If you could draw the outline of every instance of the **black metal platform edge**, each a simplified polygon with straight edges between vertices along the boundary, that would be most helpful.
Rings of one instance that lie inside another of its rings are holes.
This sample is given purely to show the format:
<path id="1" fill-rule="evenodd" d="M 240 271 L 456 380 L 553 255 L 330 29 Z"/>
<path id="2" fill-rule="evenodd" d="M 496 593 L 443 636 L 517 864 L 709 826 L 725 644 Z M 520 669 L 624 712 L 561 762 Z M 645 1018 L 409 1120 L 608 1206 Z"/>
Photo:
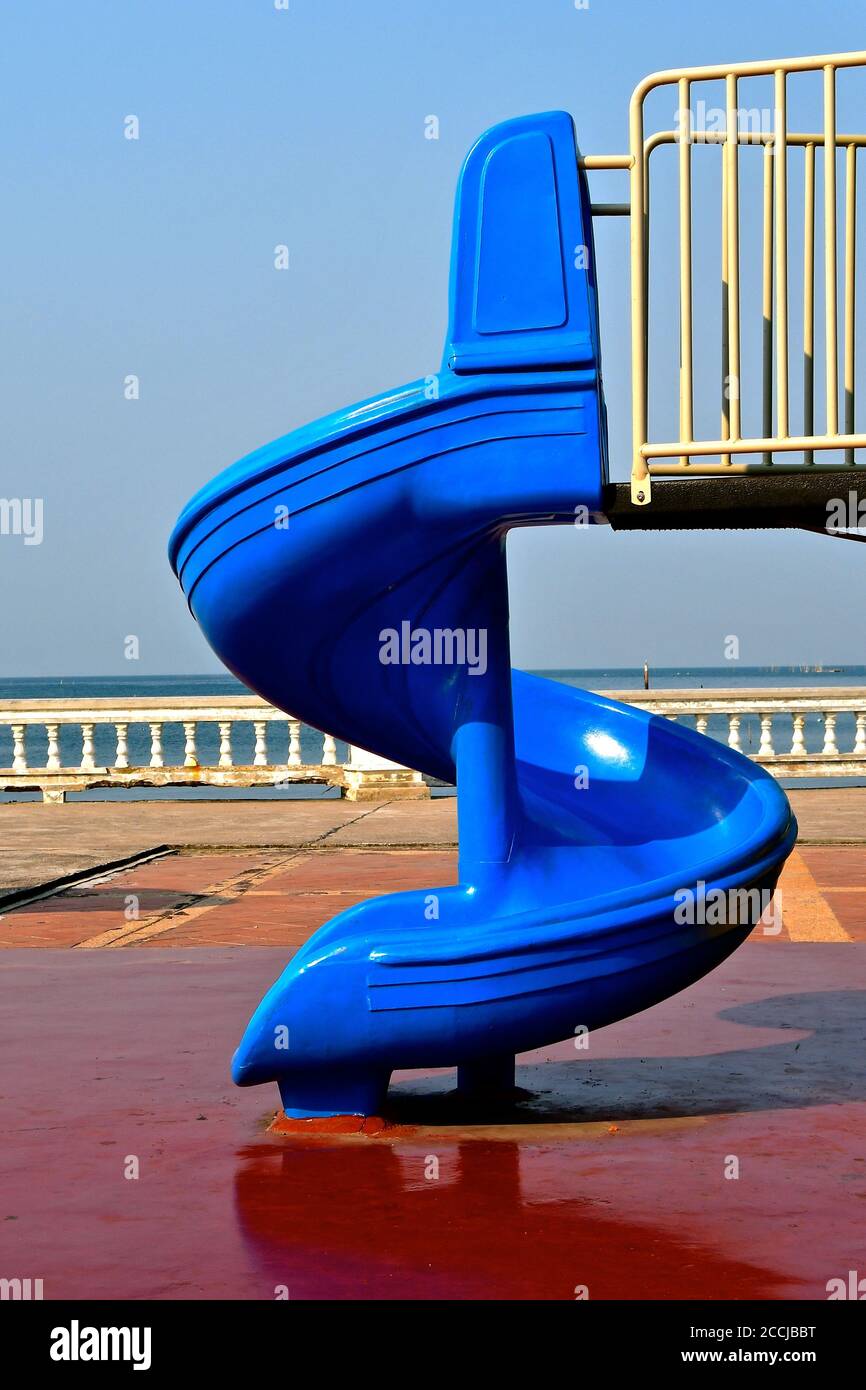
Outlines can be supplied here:
<path id="1" fill-rule="evenodd" d="M 813 471 L 806 465 L 798 472 L 761 473 L 695 477 L 653 478 L 650 504 L 639 506 L 632 504 L 628 483 L 614 483 L 605 485 L 602 504 L 603 518 L 615 530 L 703 530 L 804 529 L 840 535 L 839 524 L 827 527 L 837 514 L 840 501 L 851 518 L 846 524 L 856 526 L 860 502 L 866 526 L 866 467 Z"/>

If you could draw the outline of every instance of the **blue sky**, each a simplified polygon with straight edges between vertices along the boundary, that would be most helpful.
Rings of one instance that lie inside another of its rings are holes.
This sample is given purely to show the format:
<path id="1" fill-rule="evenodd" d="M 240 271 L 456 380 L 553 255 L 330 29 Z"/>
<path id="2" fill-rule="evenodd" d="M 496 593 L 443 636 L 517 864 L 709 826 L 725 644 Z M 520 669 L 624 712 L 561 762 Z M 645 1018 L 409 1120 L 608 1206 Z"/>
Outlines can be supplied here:
<path id="1" fill-rule="evenodd" d="M 673 0 L 595 0 L 579 11 L 571 0 L 291 0 L 288 12 L 268 0 L 88 0 L 13 6 L 6 0 L 0 49 L 0 157 L 3 182 L 0 496 L 44 498 L 44 543 L 0 536 L 0 674 L 133 674 L 123 652 L 126 635 L 139 636 L 141 673 L 209 671 L 218 667 L 190 618 L 165 560 L 165 541 L 179 508 L 202 482 L 253 447 L 321 414 L 437 369 L 445 330 L 448 257 L 454 186 L 463 155 L 482 129 L 510 115 L 560 107 L 572 112 L 584 151 L 625 151 L 630 91 L 645 73 L 666 66 L 866 47 L 863 5 L 737 0 L 707 7 Z M 743 663 L 865 660 L 861 547 L 801 534 L 619 536 L 564 530 L 514 534 L 510 541 L 514 660 L 528 666 L 723 664 L 725 637 L 737 634 Z M 627 477 L 629 403 L 626 227 L 605 225 L 599 239 L 604 351 L 614 477 Z M 840 124 L 857 127 L 864 77 L 840 83 Z M 604 175 L 592 184 L 597 198 L 625 198 L 623 175 Z M 708 239 L 715 224 L 709 201 L 695 212 L 695 240 Z M 290 246 L 291 270 L 274 271 L 273 247 Z M 128 115 L 139 117 L 140 139 L 123 138 Z M 429 114 L 439 117 L 440 139 L 423 138 Z M 124 380 L 139 377 L 139 400 L 124 399 Z M 716 377 L 698 388 L 699 408 L 708 405 Z M 659 351 L 671 339 L 661 315 Z M 715 303 L 715 283 L 697 290 Z"/>

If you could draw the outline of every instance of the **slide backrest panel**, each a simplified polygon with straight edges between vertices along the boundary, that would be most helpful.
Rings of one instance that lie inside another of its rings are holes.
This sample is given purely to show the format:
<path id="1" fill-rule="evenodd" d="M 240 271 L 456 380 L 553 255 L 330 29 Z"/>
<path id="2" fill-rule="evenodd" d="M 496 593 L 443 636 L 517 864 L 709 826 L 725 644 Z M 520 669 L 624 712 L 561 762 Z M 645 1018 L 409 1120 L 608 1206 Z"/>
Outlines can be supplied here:
<path id="1" fill-rule="evenodd" d="M 452 253 L 449 335 L 444 364 L 458 374 L 498 370 L 519 371 L 549 368 L 599 368 L 598 323 L 591 219 L 583 171 L 578 166 L 572 119 L 566 112 L 552 112 L 507 121 L 485 133 L 468 154 L 458 184 Z"/>

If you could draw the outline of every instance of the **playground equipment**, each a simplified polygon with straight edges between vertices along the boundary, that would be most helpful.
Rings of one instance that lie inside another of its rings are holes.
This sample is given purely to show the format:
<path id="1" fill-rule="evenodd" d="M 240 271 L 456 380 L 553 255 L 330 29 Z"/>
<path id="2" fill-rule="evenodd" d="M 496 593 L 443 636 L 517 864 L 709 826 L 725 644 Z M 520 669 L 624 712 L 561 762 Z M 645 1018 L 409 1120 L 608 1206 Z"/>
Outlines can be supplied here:
<path id="1" fill-rule="evenodd" d="M 171 540 L 170 556 L 195 618 L 223 662 L 266 700 L 384 757 L 458 784 L 459 885 L 365 900 L 314 933 L 258 1007 L 235 1056 L 232 1075 L 240 1085 L 277 1080 L 286 1114 L 301 1117 L 380 1111 L 393 1069 L 457 1066 L 459 1090 L 472 1094 L 513 1086 L 515 1055 L 640 1011 L 697 979 L 742 943 L 762 912 L 797 833 L 786 797 L 769 776 L 731 749 L 662 718 L 510 669 L 504 536 L 512 526 L 572 524 L 578 510 L 611 527 L 824 526 L 827 499 L 860 487 L 854 414 L 854 179 L 860 138 L 835 133 L 835 71 L 866 62 L 865 53 L 663 73 L 644 80 L 632 98 L 628 156 L 580 156 L 569 115 L 555 112 L 508 121 L 483 135 L 467 156 L 457 191 L 447 346 L 439 373 L 329 417 L 258 450 L 207 485 L 184 509 Z M 674 140 L 680 148 L 680 437 L 661 443 L 648 440 L 649 174 L 651 150 Z M 723 413 L 719 439 L 694 437 L 691 162 L 696 147 L 723 144 Z M 592 214 L 631 216 L 634 444 L 630 484 L 609 483 Z M 762 435 L 744 438 L 740 400 L 739 155 L 749 143 L 764 150 Z M 845 428 L 838 430 L 835 158 L 826 161 L 826 429 L 816 435 L 812 370 L 815 154 L 846 149 Z M 805 388 L 803 433 L 789 433 L 787 151 L 805 150 L 806 214 L 804 321 Z M 788 132 L 785 97 L 790 73 L 823 72 L 825 123 L 821 135 Z M 739 129 L 738 80 L 762 74 L 774 80 L 774 125 L 754 140 Z M 703 140 L 690 119 L 693 84 L 722 79 L 728 124 L 720 138 Z M 674 131 L 644 138 L 643 99 L 670 84 L 688 118 Z M 592 206 L 586 173 L 597 168 L 629 171 L 630 203 Z M 844 452 L 845 468 L 823 469 L 813 457 L 833 448 Z M 804 454 L 797 471 L 774 460 Z"/>

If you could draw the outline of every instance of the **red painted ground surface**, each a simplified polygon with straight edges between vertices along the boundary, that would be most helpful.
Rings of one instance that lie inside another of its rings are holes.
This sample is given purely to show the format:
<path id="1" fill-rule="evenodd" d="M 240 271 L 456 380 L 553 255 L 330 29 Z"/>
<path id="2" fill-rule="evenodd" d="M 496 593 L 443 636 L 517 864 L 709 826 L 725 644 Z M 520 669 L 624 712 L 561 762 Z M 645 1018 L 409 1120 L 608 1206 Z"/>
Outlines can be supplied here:
<path id="1" fill-rule="evenodd" d="M 451 1082 L 447 1075 L 398 1087 L 395 1129 L 373 1138 L 285 1139 L 264 1132 L 276 1093 L 234 1090 L 227 1077 L 228 1058 L 253 1006 L 285 962 L 287 949 L 23 949 L 4 952 L 0 977 L 2 1149 L 0 1153 L 0 1277 L 43 1278 L 46 1297 L 272 1298 L 282 1285 L 292 1298 L 573 1298 L 579 1285 L 597 1298 L 823 1298 L 827 1280 L 864 1267 L 866 1071 L 863 1062 L 866 943 L 792 940 L 784 935 L 745 946 L 707 980 L 651 1011 L 592 1037 L 588 1053 L 568 1045 L 526 1058 L 517 1078 L 537 1099 L 469 1126 L 440 1098 Z M 188 892 L 189 882 L 162 877 L 151 891 Z M 835 920 L 862 921 L 849 903 Z M 724 1178 L 735 1157 L 740 1178 Z M 141 1175 L 126 1178 L 133 1157 Z"/>

